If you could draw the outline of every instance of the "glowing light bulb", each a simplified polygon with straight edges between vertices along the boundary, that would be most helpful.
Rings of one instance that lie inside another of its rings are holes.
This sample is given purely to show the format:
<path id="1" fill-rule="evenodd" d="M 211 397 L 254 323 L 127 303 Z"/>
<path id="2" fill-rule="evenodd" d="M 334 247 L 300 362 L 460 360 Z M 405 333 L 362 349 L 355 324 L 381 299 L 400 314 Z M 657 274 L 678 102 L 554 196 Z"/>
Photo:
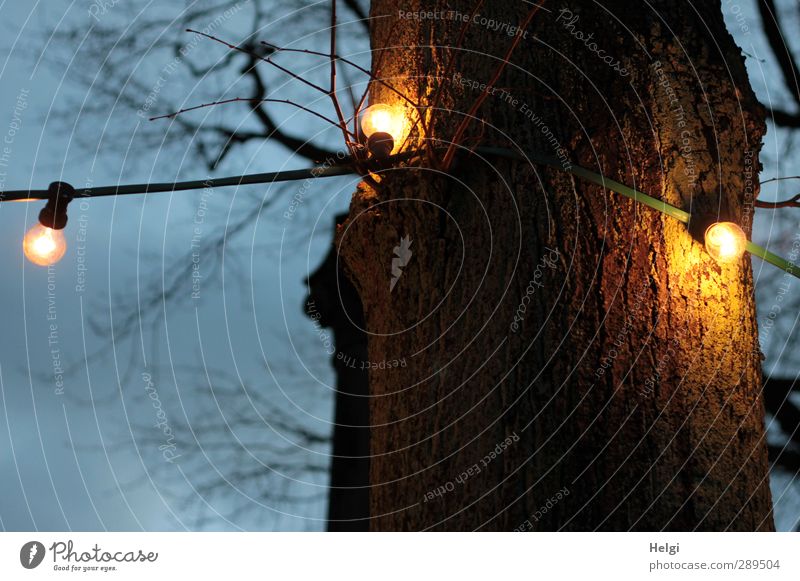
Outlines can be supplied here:
<path id="1" fill-rule="evenodd" d="M 368 151 L 376 158 L 385 158 L 396 152 L 401 145 L 407 133 L 407 121 L 403 107 L 378 104 L 369 107 L 360 114 L 360 123 L 362 132 L 367 139 L 366 144 Z"/>
<path id="2" fill-rule="evenodd" d="M 26 258 L 36 265 L 43 266 L 49 266 L 59 261 L 65 255 L 67 244 L 62 230 L 55 230 L 42 225 L 43 224 L 35 224 L 26 234 L 23 240 L 23 250 Z"/>
<path id="3" fill-rule="evenodd" d="M 387 104 L 377 104 L 369 107 L 362 112 L 360 121 L 362 132 L 367 138 L 371 137 L 374 133 L 387 133 L 397 142 L 403 136 L 406 122 L 404 112 L 402 107 L 386 105 Z"/>
<path id="4" fill-rule="evenodd" d="M 705 233 L 705 246 L 707 251 L 716 262 L 720 264 L 730 264 L 739 261 L 744 254 L 747 242 L 747 238 L 744 232 L 737 224 L 730 222 L 718 222 L 709 226 Z"/>

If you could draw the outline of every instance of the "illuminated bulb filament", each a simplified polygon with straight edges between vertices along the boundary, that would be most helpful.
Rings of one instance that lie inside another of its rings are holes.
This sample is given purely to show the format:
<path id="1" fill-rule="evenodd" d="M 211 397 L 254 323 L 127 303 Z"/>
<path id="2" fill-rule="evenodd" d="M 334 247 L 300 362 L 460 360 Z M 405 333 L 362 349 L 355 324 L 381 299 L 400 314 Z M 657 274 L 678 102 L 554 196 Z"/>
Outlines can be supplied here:
<path id="1" fill-rule="evenodd" d="M 730 222 L 721 222 L 712 224 L 706 231 L 705 236 L 705 246 L 708 253 L 720 264 L 730 264 L 739 261 L 745 252 L 747 242 L 747 238 L 744 232 L 737 224 Z"/>
<path id="2" fill-rule="evenodd" d="M 26 234 L 23 241 L 23 247 L 24 253 L 28 260 L 37 265 L 44 266 L 49 266 L 59 261 L 64 255 L 66 251 L 66 241 L 62 230 L 55 230 L 44 226 L 40 224 L 35 224 Z"/>

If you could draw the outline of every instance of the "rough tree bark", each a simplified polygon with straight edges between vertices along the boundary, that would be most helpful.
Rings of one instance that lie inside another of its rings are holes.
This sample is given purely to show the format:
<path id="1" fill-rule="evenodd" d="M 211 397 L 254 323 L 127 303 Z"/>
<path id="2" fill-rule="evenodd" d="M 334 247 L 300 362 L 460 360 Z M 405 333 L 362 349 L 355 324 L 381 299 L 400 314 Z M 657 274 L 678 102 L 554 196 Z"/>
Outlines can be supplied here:
<path id="1" fill-rule="evenodd" d="M 558 155 L 563 147 L 571 160 L 693 212 L 691 228 L 561 171 L 518 162 L 462 156 L 449 176 L 422 167 L 385 173 L 380 192 L 362 184 L 353 198 L 348 221 L 340 227 L 337 243 L 363 304 L 372 362 L 406 357 L 407 368 L 371 370 L 371 527 L 376 530 L 558 530 L 771 530 L 773 526 L 750 261 L 723 268 L 713 262 L 693 235 L 719 216 L 749 225 L 764 120 L 746 76 L 742 55 L 724 26 L 719 0 L 696 2 L 605 0 L 599 3 L 544 4 L 500 80 L 478 114 L 488 125 L 473 124 L 470 141 Z M 479 93 L 468 82 L 488 82 L 512 40 L 507 27 L 520 23 L 532 4 L 515 0 L 484 2 L 467 28 L 462 48 L 454 48 L 462 23 L 477 3 L 448 0 L 373 0 L 371 12 L 374 61 L 390 49 L 378 73 L 421 102 L 428 102 L 439 83 L 444 83 L 444 110 L 431 112 L 432 137 L 446 142 Z M 411 257 L 391 291 L 392 259 L 402 236 L 412 237 Z M 371 88 L 371 101 L 398 102 L 394 95 L 377 84 Z M 444 78 L 450 56 L 457 55 L 456 78 Z M 414 17 L 415 11 L 444 13 Z"/>

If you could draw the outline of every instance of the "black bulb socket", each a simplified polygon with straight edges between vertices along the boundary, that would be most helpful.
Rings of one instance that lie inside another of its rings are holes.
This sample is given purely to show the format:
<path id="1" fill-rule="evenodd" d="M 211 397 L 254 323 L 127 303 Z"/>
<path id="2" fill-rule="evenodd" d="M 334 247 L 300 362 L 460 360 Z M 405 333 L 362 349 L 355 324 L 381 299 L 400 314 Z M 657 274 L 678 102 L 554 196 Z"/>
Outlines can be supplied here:
<path id="1" fill-rule="evenodd" d="M 67 206 L 71 200 L 75 197 L 75 190 L 71 185 L 65 182 L 52 182 L 48 188 L 48 200 L 45 206 L 40 212 L 39 217 L 39 222 L 44 226 L 56 230 L 60 230 L 66 227 L 68 221 L 67 212 Z"/>
<path id="2" fill-rule="evenodd" d="M 374 158 L 383 160 L 389 157 L 395 145 L 394 139 L 389 133 L 383 132 L 376 132 L 369 137 L 367 143 L 367 149 Z"/>

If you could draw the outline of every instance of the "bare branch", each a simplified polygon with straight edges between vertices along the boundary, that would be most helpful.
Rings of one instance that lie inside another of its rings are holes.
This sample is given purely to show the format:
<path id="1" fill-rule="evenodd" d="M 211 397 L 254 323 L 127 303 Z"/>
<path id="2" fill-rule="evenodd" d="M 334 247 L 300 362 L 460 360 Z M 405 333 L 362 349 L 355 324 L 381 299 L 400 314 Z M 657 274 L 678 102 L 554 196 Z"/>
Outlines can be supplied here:
<path id="1" fill-rule="evenodd" d="M 320 148 L 307 140 L 291 136 L 281 130 L 263 106 L 259 105 L 253 111 L 268 133 L 268 137 L 276 140 L 290 150 L 316 162 L 329 158 L 336 153 L 329 150 Z M 266 98 L 267 89 L 258 69 L 256 57 L 251 56 L 250 66 L 246 71 L 254 81 L 256 98 Z"/>
<path id="2" fill-rule="evenodd" d="M 784 39 L 786 38 L 777 19 L 776 7 L 773 0 L 759 0 L 757 3 L 762 21 L 764 32 L 782 73 L 784 81 L 796 104 L 800 106 L 800 71 Z"/>
<path id="3" fill-rule="evenodd" d="M 343 0 L 344 5 L 354 13 L 359 20 L 362 25 L 369 31 L 369 18 L 367 13 L 362 7 L 357 0 Z"/>

